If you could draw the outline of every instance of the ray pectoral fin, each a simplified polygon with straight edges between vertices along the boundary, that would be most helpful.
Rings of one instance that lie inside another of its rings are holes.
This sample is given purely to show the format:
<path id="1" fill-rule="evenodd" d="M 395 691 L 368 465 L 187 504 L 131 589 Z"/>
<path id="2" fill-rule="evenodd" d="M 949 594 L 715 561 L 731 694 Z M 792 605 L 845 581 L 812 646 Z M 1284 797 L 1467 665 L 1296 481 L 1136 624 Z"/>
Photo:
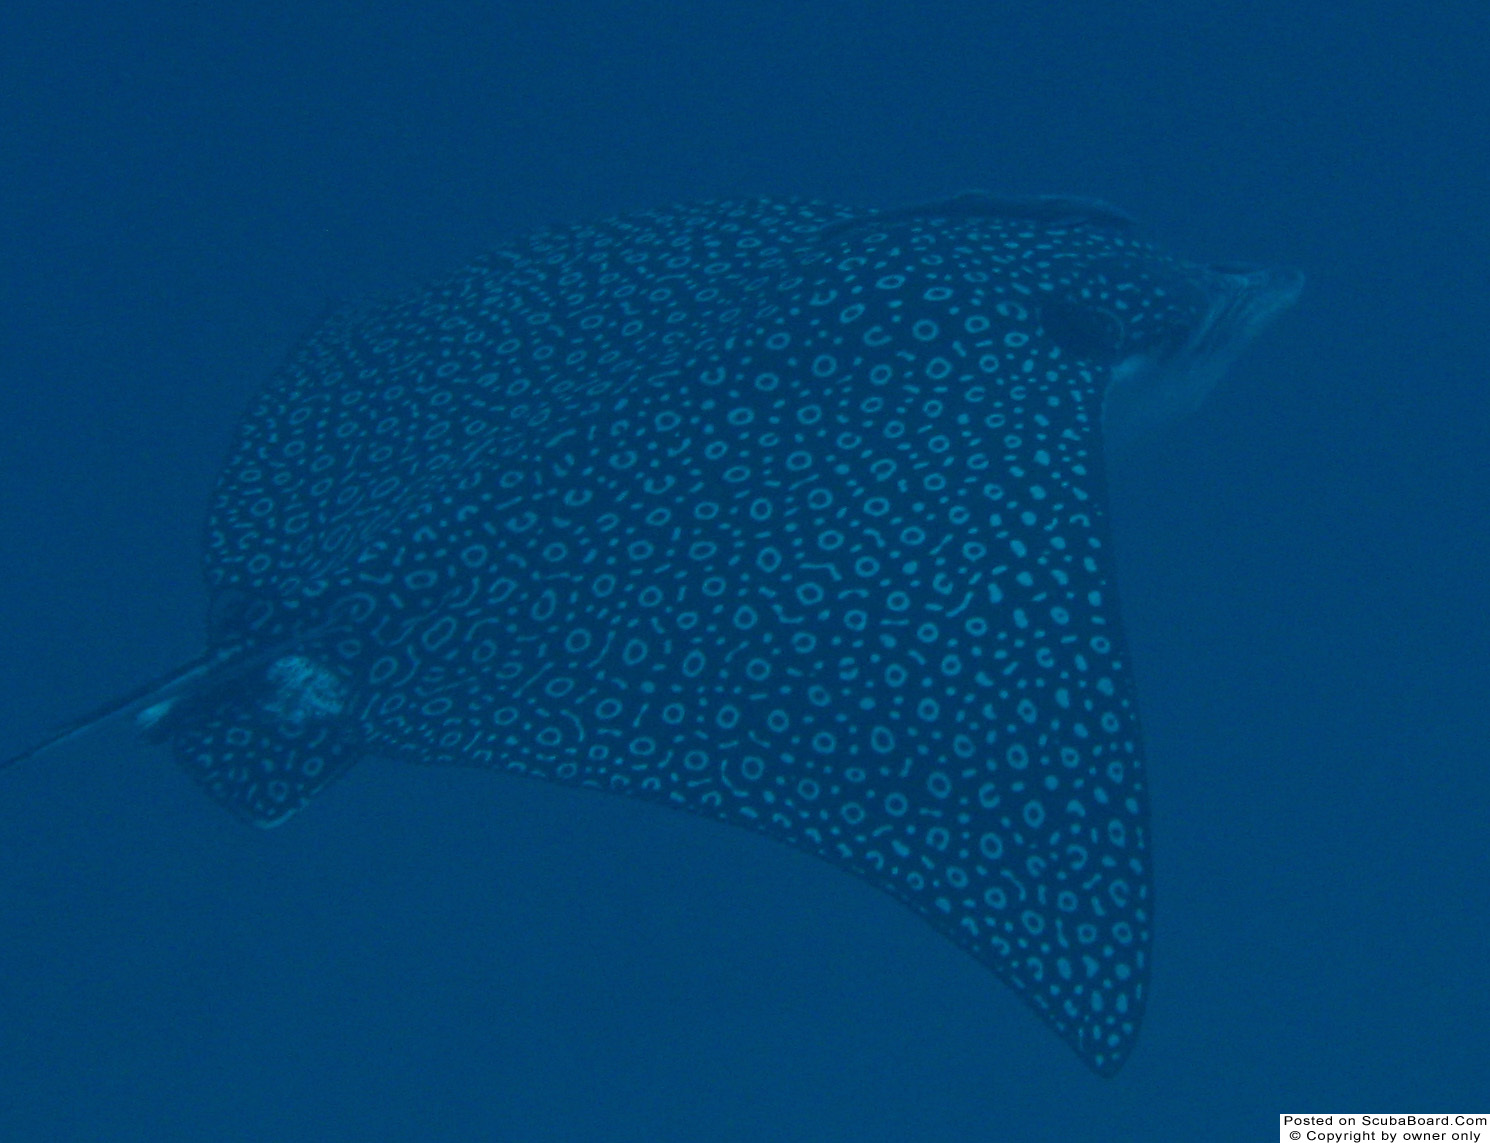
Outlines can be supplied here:
<path id="1" fill-rule="evenodd" d="M 729 365 L 634 391 L 578 431 L 547 436 L 501 484 L 507 498 L 487 532 L 507 538 L 495 600 L 457 622 L 442 616 L 401 643 L 444 658 L 423 668 L 392 655 L 369 673 L 393 698 L 366 721 L 369 750 L 415 751 L 431 761 L 470 762 L 636 796 L 757 831 L 838 866 L 902 901 L 1012 986 L 1101 1075 L 1115 1072 L 1133 1047 L 1146 993 L 1149 933 L 1146 797 L 1136 712 L 1112 586 L 1098 434 L 1100 378 L 1042 334 L 1037 312 L 920 282 L 861 301 L 838 298 L 828 282 L 802 292 L 818 300 L 740 334 Z M 480 686 L 459 689 L 447 664 L 466 654 Z M 476 530 L 445 541 L 456 551 L 482 542 Z M 642 454 L 668 458 L 665 471 L 637 462 Z"/>
<path id="2" fill-rule="evenodd" d="M 750 726 L 781 728 L 717 816 L 748 823 L 846 868 L 906 903 L 1012 985 L 1100 1074 L 1115 1073 L 1131 1049 L 1145 1000 L 1150 933 L 1146 795 L 1137 714 L 1112 585 L 1098 435 L 1099 379 L 1039 339 L 1036 314 L 1011 306 L 996 328 L 982 318 L 971 326 L 1005 348 L 981 370 L 1030 377 L 1024 361 L 1047 360 L 1040 384 L 1006 392 L 952 366 L 961 319 L 949 303 L 909 305 L 901 294 L 879 311 L 856 301 L 808 322 L 794 315 L 761 330 L 750 347 L 753 366 L 719 402 L 739 424 L 743 408 L 794 410 L 795 493 L 778 492 L 769 518 L 798 521 L 802 541 L 755 532 L 760 551 L 797 552 L 772 568 L 795 605 L 774 613 L 801 621 L 772 632 L 768 619 L 741 638 L 738 662 L 778 663 L 779 693 L 798 692 L 745 715 Z M 779 487 L 765 459 L 750 475 L 756 488 Z M 813 379 L 792 378 L 791 359 L 814 361 Z M 916 336 L 886 343 L 881 332 L 897 322 Z M 761 375 L 779 378 L 768 402 L 754 391 Z M 748 675 L 721 690 L 750 693 Z M 766 456 L 742 440 L 740 455 Z"/>
<path id="3" fill-rule="evenodd" d="M 728 238 L 728 258 L 712 242 L 713 220 L 646 219 L 636 248 L 576 231 L 545 263 L 592 286 L 570 332 L 500 332 L 505 373 L 469 371 L 480 393 L 451 384 L 450 401 L 473 400 L 472 423 L 487 424 L 502 384 L 515 394 L 507 418 L 536 416 L 533 376 L 573 393 L 550 362 L 613 357 L 617 330 L 663 357 L 617 388 L 602 374 L 581 401 L 555 396 L 530 431 L 505 438 L 502 453 L 456 468 L 418 515 L 390 524 L 346 590 L 369 590 L 360 690 L 367 750 L 502 770 L 635 796 L 754 830 L 841 867 L 905 903 L 1007 982 L 1102 1075 L 1114 1073 L 1133 1047 L 1146 993 L 1149 933 L 1146 797 L 1135 703 L 1113 595 L 1100 439 L 1102 360 L 1131 335 L 1112 314 L 1132 302 L 1071 270 L 1059 291 L 1040 280 L 1050 250 L 1104 261 L 1131 256 L 1097 206 L 1066 202 L 907 213 L 821 239 L 817 227 L 792 258 L 763 240 Z M 470 319 L 466 290 L 419 310 L 419 321 L 442 332 Z M 1013 220 L 985 220 L 984 209 L 1011 210 Z"/>

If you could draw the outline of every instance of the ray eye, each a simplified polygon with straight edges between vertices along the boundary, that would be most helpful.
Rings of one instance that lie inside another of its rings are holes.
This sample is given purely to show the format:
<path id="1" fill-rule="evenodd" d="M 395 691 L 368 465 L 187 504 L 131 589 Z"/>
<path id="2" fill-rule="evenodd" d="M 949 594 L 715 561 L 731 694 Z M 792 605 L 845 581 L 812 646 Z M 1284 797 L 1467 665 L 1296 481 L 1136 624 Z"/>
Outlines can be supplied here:
<path id="1" fill-rule="evenodd" d="M 1041 313 L 1041 323 L 1047 335 L 1066 352 L 1077 358 L 1108 364 L 1114 360 L 1123 344 L 1124 324 L 1111 312 L 1095 306 L 1064 300 L 1055 300 L 1043 305 Z"/>

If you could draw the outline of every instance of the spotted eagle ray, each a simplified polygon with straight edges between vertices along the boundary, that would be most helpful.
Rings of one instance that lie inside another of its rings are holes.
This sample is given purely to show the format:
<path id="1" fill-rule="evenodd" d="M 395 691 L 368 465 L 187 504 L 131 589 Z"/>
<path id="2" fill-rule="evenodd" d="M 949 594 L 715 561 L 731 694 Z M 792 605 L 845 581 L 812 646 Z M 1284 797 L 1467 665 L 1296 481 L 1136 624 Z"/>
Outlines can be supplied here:
<path id="1" fill-rule="evenodd" d="M 510 244 L 408 298 L 334 315 L 301 344 L 245 416 L 210 507 L 205 558 L 210 604 L 207 654 L 56 732 L 13 764 L 126 708 L 214 799 L 258 827 L 279 825 L 364 755 L 483 767 L 642 798 L 762 832 L 850 872 L 904 903 L 1015 989 L 1097 1074 L 1113 1075 L 1131 1052 L 1146 1000 L 1151 932 L 1147 791 L 1132 674 L 1115 598 L 1103 451 L 1198 404 L 1245 344 L 1301 290 L 1298 272 L 1182 262 L 1133 237 L 1130 218 L 1095 199 L 969 195 L 923 206 L 878 212 L 781 198 L 689 205 L 557 229 Z"/>

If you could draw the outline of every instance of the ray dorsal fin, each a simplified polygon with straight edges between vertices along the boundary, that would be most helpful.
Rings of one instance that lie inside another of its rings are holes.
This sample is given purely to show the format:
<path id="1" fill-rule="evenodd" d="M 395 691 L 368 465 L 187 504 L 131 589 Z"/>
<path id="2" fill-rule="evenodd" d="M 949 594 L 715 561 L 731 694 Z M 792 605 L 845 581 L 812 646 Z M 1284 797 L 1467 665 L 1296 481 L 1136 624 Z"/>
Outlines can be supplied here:
<path id="1" fill-rule="evenodd" d="M 0 761 L 0 769 L 36 758 L 118 716 L 133 714 L 141 739 L 153 745 L 169 744 L 178 763 L 220 804 L 261 829 L 278 825 L 308 804 L 311 798 L 360 757 L 356 733 L 343 716 L 347 698 L 344 684 L 333 671 L 299 651 L 310 635 L 256 647 L 234 644 L 213 651 L 152 680 L 58 728 L 25 749 Z"/>
<path id="2" fill-rule="evenodd" d="M 51 730 L 29 746 L 0 760 L 0 769 L 8 768 L 45 754 L 117 717 L 133 714 L 140 734 L 148 742 L 159 743 L 169 736 L 173 712 L 182 700 L 202 691 L 217 688 L 283 655 L 295 645 L 295 641 L 282 641 L 271 646 L 251 649 L 238 645 L 220 647 L 166 672 Z"/>
<path id="3" fill-rule="evenodd" d="M 90 731 L 111 719 L 125 714 L 134 713 L 143 718 L 210 674 L 225 659 L 222 650 L 208 653 L 169 671 L 50 731 L 27 748 L 0 760 L 0 769 L 8 768 L 49 752 L 59 746 Z"/>
<path id="4" fill-rule="evenodd" d="M 818 238 L 833 238 L 872 226 L 918 219 L 951 219 L 1000 218 L 1032 222 L 1051 230 L 1083 227 L 1126 232 L 1135 226 L 1135 220 L 1125 212 L 1100 199 L 1065 195 L 1009 196 L 980 191 L 970 191 L 942 200 L 888 209 L 860 217 L 831 223 L 819 229 Z"/>

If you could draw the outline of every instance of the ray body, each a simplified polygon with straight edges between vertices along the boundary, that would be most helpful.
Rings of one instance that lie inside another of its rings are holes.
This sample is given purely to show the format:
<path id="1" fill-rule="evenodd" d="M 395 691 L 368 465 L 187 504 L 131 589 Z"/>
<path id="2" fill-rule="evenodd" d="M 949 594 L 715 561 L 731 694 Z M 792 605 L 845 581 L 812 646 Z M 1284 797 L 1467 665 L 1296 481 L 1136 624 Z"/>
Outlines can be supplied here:
<path id="1" fill-rule="evenodd" d="M 635 796 L 752 829 L 822 858 L 901 900 L 1016 989 L 1100 1074 L 1112 1074 L 1130 1053 L 1146 997 L 1151 924 L 1146 783 L 1132 673 L 1118 620 L 1103 479 L 1104 420 L 1148 423 L 1215 381 L 1210 369 L 1298 292 L 1298 276 L 1213 270 L 1177 261 L 1132 238 L 1125 215 L 1090 200 L 962 198 L 885 215 L 790 200 L 753 200 L 640 213 L 517 241 L 408 299 L 334 318 L 303 345 L 247 414 L 212 504 L 207 550 L 212 652 L 239 668 L 155 704 L 144 722 L 216 799 L 259 825 L 281 822 L 362 755 L 484 767 Z"/>

